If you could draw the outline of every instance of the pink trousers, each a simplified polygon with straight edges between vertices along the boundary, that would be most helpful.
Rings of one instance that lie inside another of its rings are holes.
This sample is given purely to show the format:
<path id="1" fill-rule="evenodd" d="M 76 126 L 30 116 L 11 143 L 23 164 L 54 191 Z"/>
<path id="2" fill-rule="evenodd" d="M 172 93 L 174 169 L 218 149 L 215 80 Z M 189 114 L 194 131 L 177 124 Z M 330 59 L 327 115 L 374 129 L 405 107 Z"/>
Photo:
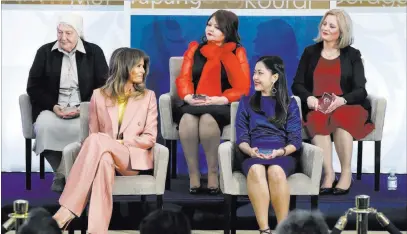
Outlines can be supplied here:
<path id="1" fill-rule="evenodd" d="M 115 170 L 125 176 L 137 175 L 139 172 L 131 169 L 129 152 L 128 148 L 109 136 L 103 133 L 92 133 L 84 142 L 77 158 L 70 172 L 63 192 L 59 200 L 60 205 L 63 206 L 79 217 L 84 209 L 90 196 L 88 224 L 88 232 L 94 234 L 107 233 L 111 218 L 113 205 L 112 192 L 115 174 Z"/>

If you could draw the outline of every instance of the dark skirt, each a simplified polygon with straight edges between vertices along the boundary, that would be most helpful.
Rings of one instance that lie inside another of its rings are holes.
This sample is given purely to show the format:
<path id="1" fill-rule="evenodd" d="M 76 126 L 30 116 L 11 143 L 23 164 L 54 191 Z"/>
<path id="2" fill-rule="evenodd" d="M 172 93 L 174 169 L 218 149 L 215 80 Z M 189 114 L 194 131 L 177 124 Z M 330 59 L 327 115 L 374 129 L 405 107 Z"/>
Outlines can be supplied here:
<path id="1" fill-rule="evenodd" d="M 247 177 L 249 171 L 251 166 L 257 164 L 266 166 L 266 170 L 270 166 L 275 165 L 279 166 L 283 169 L 285 173 L 287 178 L 291 175 L 297 172 L 297 157 L 292 155 L 277 157 L 273 159 L 269 159 L 253 158 L 247 155 L 241 151 L 237 145 L 235 145 L 235 155 L 233 167 L 233 171 L 240 171 Z"/>
<path id="2" fill-rule="evenodd" d="M 204 114 L 209 114 L 215 119 L 222 134 L 223 129 L 225 126 L 230 124 L 230 105 L 219 105 L 197 106 L 192 106 L 188 104 L 185 104 L 179 107 L 175 107 L 173 110 L 174 122 L 178 124 L 179 125 L 181 119 L 184 114 L 186 113 L 199 117 Z"/>

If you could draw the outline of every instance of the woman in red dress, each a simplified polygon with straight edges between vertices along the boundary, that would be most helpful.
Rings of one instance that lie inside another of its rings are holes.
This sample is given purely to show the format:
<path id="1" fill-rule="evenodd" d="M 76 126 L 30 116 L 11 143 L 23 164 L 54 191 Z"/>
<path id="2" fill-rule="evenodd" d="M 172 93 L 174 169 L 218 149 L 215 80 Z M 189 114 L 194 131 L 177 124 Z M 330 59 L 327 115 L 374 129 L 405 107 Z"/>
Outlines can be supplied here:
<path id="1" fill-rule="evenodd" d="M 353 42 L 352 27 L 352 21 L 345 11 L 337 9 L 332 9 L 325 14 L 319 26 L 319 34 L 314 45 L 307 47 L 304 51 L 292 87 L 293 94 L 300 97 L 306 130 L 311 138 L 313 144 L 322 148 L 324 152 L 324 179 L 320 191 L 321 195 L 330 194 L 339 195 L 348 193 L 351 186 L 352 177 L 351 166 L 353 139 L 361 139 L 368 135 L 375 127 L 370 120 L 371 106 L 367 98 L 367 92 L 365 88 L 366 80 L 360 51 L 350 46 Z M 339 181 L 336 180 L 332 162 L 332 150 L 331 133 L 341 166 L 341 175 Z M 326 110 L 320 110 L 319 100 L 325 92 L 333 96 L 333 101 Z"/>

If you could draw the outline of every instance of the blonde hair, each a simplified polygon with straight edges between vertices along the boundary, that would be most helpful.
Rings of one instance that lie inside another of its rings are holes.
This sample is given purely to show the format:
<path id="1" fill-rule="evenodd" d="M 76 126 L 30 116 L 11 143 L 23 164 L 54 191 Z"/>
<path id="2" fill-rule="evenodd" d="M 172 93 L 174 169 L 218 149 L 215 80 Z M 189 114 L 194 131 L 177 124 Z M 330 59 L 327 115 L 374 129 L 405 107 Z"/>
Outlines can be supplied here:
<path id="1" fill-rule="evenodd" d="M 149 57 L 142 51 L 138 49 L 128 48 L 120 48 L 113 52 L 110 61 L 109 76 L 107 80 L 105 85 L 101 88 L 101 92 L 105 97 L 109 99 L 115 104 L 118 100 L 118 99 L 134 97 L 135 98 L 143 97 L 145 94 L 145 80 L 149 70 Z M 131 94 L 126 97 L 125 92 L 125 86 L 132 68 L 140 62 L 140 60 L 144 60 L 144 68 L 145 72 L 143 76 L 143 82 L 139 84 L 134 85 L 135 90 Z"/>
<path id="2" fill-rule="evenodd" d="M 321 28 L 323 23 L 328 15 L 332 15 L 336 17 L 337 20 L 340 33 L 337 43 L 338 48 L 341 49 L 351 45 L 352 44 L 354 40 L 353 31 L 352 21 L 350 17 L 344 10 L 340 9 L 332 9 L 325 13 L 325 14 L 321 21 L 320 20 L 318 36 L 314 39 L 315 42 L 319 42 L 323 41 L 322 37 L 321 36 Z"/>

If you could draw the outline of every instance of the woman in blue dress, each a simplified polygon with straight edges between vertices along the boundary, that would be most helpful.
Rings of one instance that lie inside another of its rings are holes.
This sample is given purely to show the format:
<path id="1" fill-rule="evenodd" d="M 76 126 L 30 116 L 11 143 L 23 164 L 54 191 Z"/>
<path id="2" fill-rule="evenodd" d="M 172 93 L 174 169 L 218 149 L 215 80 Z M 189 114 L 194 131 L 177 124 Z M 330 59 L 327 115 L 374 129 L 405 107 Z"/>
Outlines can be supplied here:
<path id="1" fill-rule="evenodd" d="M 296 156 L 302 144 L 300 112 L 295 99 L 288 96 L 288 92 L 284 66 L 282 59 L 276 56 L 264 56 L 257 61 L 253 77 L 255 92 L 251 97 L 244 97 L 240 100 L 236 118 L 236 142 L 238 146 L 236 152 L 236 161 L 247 178 L 248 195 L 253 207 L 259 227 L 260 234 L 271 233 L 268 222 L 268 213 L 270 200 L 279 224 L 288 215 L 289 209 L 290 192 L 287 177 L 295 172 L 297 162 Z"/>

